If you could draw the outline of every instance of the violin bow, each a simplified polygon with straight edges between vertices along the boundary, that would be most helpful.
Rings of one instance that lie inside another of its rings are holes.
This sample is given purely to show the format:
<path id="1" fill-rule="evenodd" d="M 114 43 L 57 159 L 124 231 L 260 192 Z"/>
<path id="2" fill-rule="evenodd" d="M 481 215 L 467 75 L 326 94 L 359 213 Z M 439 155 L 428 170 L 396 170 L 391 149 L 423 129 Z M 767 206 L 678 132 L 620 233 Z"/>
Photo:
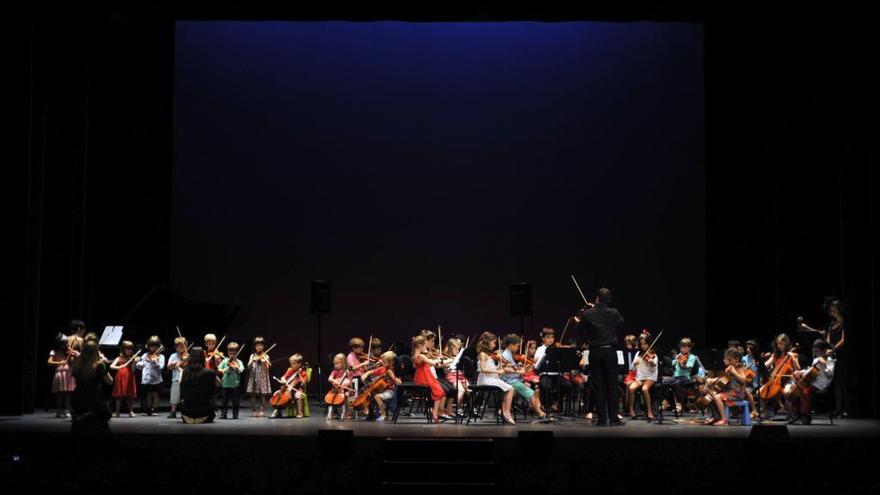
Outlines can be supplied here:
<path id="1" fill-rule="evenodd" d="M 213 358 L 216 353 L 221 347 L 226 338 L 226 335 L 224 335 L 220 342 L 217 345 L 213 351 L 211 351 L 210 356 L 207 357 L 209 358 Z"/>
<path id="2" fill-rule="evenodd" d="M 646 351 L 645 356 L 651 351 L 653 347 L 662 335 L 664 330 L 661 330 L 658 334 L 657 336 Z"/>
<path id="3" fill-rule="evenodd" d="M 558 344 L 563 345 L 564 339 L 565 334 L 573 318 L 569 317 L 567 320 L 559 339 Z"/>
<path id="4" fill-rule="evenodd" d="M 178 334 L 180 338 L 184 338 L 179 327 L 179 324 L 176 324 L 176 329 Z"/>
<path id="5" fill-rule="evenodd" d="M 371 334 L 369 338 L 368 350 L 367 355 L 367 362 L 369 362 L 371 355 L 371 349 L 372 345 L 373 335 Z"/>
<path id="6" fill-rule="evenodd" d="M 137 360 L 138 355 L 140 355 L 143 350 L 144 349 L 141 349 L 131 357 L 123 366 L 124 367 L 130 365 L 136 358 Z"/>
<path id="7" fill-rule="evenodd" d="M 573 274 L 570 275 L 582 299 L 587 307 L 592 307 L 595 305 L 589 302 L 588 302 L 577 281 Z"/>

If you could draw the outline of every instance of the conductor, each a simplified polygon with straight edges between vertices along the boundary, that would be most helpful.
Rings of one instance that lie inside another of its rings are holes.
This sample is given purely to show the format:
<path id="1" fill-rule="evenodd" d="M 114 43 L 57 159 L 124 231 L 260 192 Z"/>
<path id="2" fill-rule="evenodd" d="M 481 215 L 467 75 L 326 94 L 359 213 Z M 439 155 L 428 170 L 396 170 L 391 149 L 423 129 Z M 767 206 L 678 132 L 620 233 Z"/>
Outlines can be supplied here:
<path id="1" fill-rule="evenodd" d="M 597 290 L 595 304 L 581 310 L 581 320 L 578 327 L 586 336 L 589 347 L 590 378 L 598 414 L 598 426 L 623 426 L 618 416 L 617 353 L 617 329 L 625 322 L 617 310 L 609 306 L 612 297 L 610 289 L 604 287 Z"/>

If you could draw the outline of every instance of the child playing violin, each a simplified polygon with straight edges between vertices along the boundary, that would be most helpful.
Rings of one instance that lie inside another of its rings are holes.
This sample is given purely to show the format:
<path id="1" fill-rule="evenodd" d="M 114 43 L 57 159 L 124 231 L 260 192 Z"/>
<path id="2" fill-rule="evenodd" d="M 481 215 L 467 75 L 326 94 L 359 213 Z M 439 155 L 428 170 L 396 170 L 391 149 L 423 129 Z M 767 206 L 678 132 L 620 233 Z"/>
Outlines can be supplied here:
<path id="1" fill-rule="evenodd" d="M 734 402 L 742 400 L 745 396 L 744 389 L 749 380 L 742 362 L 742 352 L 735 348 L 730 348 L 725 351 L 723 361 L 726 366 L 723 377 L 711 378 L 706 381 L 707 390 L 712 387 L 721 388 L 719 392 L 708 392 L 711 396 L 710 408 L 712 413 L 712 418 L 706 420 L 705 425 L 722 426 L 728 426 L 728 418 L 725 413 L 725 406 L 732 406 Z"/>
<path id="2" fill-rule="evenodd" d="M 650 334 L 644 330 L 638 339 L 638 350 L 635 355 L 632 364 L 636 375 L 627 387 L 627 402 L 630 418 L 635 419 L 636 415 L 634 409 L 635 395 L 640 389 L 644 401 L 648 422 L 652 422 L 654 419 L 653 405 L 651 399 L 650 390 L 658 380 L 658 357 L 653 349 L 649 350 L 650 344 L 648 341 Z"/>
<path id="3" fill-rule="evenodd" d="M 439 423 L 441 419 L 453 419 L 444 412 L 441 416 L 441 411 L 444 404 L 445 392 L 434 375 L 431 369 L 442 364 L 442 357 L 435 358 L 429 357 L 429 351 L 427 338 L 421 334 L 413 338 L 412 347 L 412 353 L 413 363 L 415 367 L 414 379 L 413 381 L 417 384 L 425 386 L 431 389 L 431 400 L 433 401 L 432 416 L 434 423 Z"/>
<path id="4" fill-rule="evenodd" d="M 495 352 L 497 344 L 497 338 L 492 332 L 483 332 L 480 336 L 476 348 L 478 355 L 478 385 L 496 386 L 504 393 L 500 412 L 504 422 L 511 425 L 515 424 L 511 411 L 512 403 L 515 392 L 513 386 L 501 379 L 499 375 L 500 369 L 499 369 L 502 359 L 499 353 Z"/>
<path id="5" fill-rule="evenodd" d="M 136 366 L 136 360 L 134 356 L 134 344 L 130 341 L 126 340 L 121 342 L 119 356 L 114 359 L 110 366 L 111 370 L 116 372 L 114 379 L 114 384 L 111 396 L 115 399 L 115 410 L 112 417 L 119 417 L 121 407 L 123 403 L 126 403 L 129 413 L 129 417 L 135 417 L 133 410 L 133 403 L 137 396 L 136 375 L 133 368 Z"/>
<path id="6" fill-rule="evenodd" d="M 52 385 L 52 392 L 56 398 L 56 418 L 67 418 L 71 417 L 71 400 L 72 394 L 76 387 L 76 383 L 71 371 L 70 361 L 79 352 L 71 350 L 67 339 L 57 339 L 54 351 L 50 351 L 47 363 L 55 368 Z"/>
<path id="7" fill-rule="evenodd" d="M 216 336 L 212 333 L 209 333 L 204 336 L 205 368 L 209 369 L 216 372 L 220 363 L 224 357 L 223 352 L 216 348 L 218 344 Z"/>
<path id="8" fill-rule="evenodd" d="M 629 334 L 624 337 L 624 355 L 627 368 L 627 374 L 624 378 L 623 383 L 627 388 L 636 378 L 636 368 L 633 363 L 635 357 L 638 352 L 638 347 L 636 335 Z"/>
<path id="9" fill-rule="evenodd" d="M 463 344 L 460 339 L 454 337 L 447 340 L 444 353 L 448 356 L 455 356 L 442 368 L 444 371 L 444 379 L 447 383 L 452 385 L 456 397 L 447 398 L 446 403 L 446 415 L 452 417 L 457 413 L 454 409 L 456 402 L 460 405 L 464 405 L 464 399 L 470 385 L 467 378 L 464 373 L 459 367 L 459 363 L 464 351 Z"/>
<path id="10" fill-rule="evenodd" d="M 351 396 L 350 387 L 352 381 L 349 370 L 347 370 L 347 361 L 346 356 L 340 353 L 335 355 L 333 359 L 333 369 L 328 377 L 328 381 L 333 389 L 333 394 L 342 394 L 347 398 Z M 339 406 L 338 420 L 343 422 L 345 415 L 347 401 L 343 401 Z M 328 421 L 332 419 L 334 405 L 328 405 L 326 420 Z M 363 343 L 361 340 L 361 348 Z"/>
<path id="11" fill-rule="evenodd" d="M 155 415 L 159 404 L 159 392 L 163 381 L 162 372 L 165 366 L 165 360 L 164 356 L 161 352 L 163 348 L 160 340 L 158 336 L 154 335 L 147 340 L 146 345 L 147 351 L 137 363 L 138 369 L 142 370 L 142 386 L 146 399 L 146 416 L 151 416 Z"/>
<path id="12" fill-rule="evenodd" d="M 218 371 L 221 375 L 221 390 L 222 398 L 221 419 L 227 419 L 228 403 L 232 401 L 233 419 L 238 419 L 239 412 L 240 388 L 240 378 L 241 374 L 244 370 L 244 364 L 236 358 L 240 347 L 236 342 L 230 342 L 227 346 L 227 357 L 223 359 L 218 367 Z"/>
<path id="13" fill-rule="evenodd" d="M 813 354 L 813 360 L 810 367 L 806 370 L 794 371 L 793 378 L 795 383 L 789 396 L 789 404 L 793 418 L 788 423 L 810 425 L 812 420 L 811 398 L 814 393 L 828 388 L 833 379 L 836 361 L 833 356 L 831 343 L 821 338 L 814 341 L 812 348 Z"/>
<path id="14" fill-rule="evenodd" d="M 382 422 L 386 420 L 387 414 L 387 402 L 393 399 L 395 387 L 403 382 L 394 374 L 394 367 L 396 360 L 396 354 L 390 350 L 381 354 L 380 358 L 382 365 L 378 368 L 366 372 L 361 376 L 365 379 L 368 377 L 375 377 L 374 380 L 384 380 L 386 385 L 385 389 L 381 392 L 373 395 L 379 414 L 375 422 Z M 375 340 L 373 345 L 376 345 Z"/>
<path id="15" fill-rule="evenodd" d="M 525 366 L 517 363 L 515 357 L 519 351 L 521 346 L 521 338 L 515 334 L 509 334 L 504 337 L 502 345 L 505 348 L 501 355 L 503 375 L 502 380 L 511 385 L 516 393 L 526 400 L 539 419 L 545 419 L 547 415 L 543 410 L 538 395 L 529 387 L 524 382 L 522 378 L 525 372 Z"/>
<path id="16" fill-rule="evenodd" d="M 694 366 L 698 367 L 698 376 L 701 377 L 705 375 L 705 371 L 700 364 L 699 359 L 691 352 L 694 346 L 693 340 L 687 337 L 683 337 L 679 343 L 679 352 L 673 361 L 673 375 L 671 383 L 673 388 L 676 414 L 680 414 L 686 398 L 685 386 L 693 382 L 691 378 Z"/>
<path id="17" fill-rule="evenodd" d="M 540 377 L 535 369 L 536 362 L 534 358 L 537 348 L 537 343 L 533 340 L 529 340 L 526 344 L 526 351 L 523 361 L 526 366 L 526 370 L 522 377 L 524 382 L 531 388 L 540 394 Z"/>
<path id="18" fill-rule="evenodd" d="M 180 336 L 174 339 L 175 351 L 169 358 L 167 368 L 172 371 L 172 379 L 170 393 L 170 399 L 171 411 L 168 418 L 172 419 L 177 418 L 177 411 L 181 401 L 181 391 L 180 384 L 184 368 L 186 367 L 188 361 L 187 342 L 184 337 Z"/>
<path id="19" fill-rule="evenodd" d="M 249 358 L 247 367 L 248 373 L 248 379 L 246 388 L 246 392 L 250 395 L 252 417 L 263 417 L 266 405 L 266 400 L 267 396 L 271 395 L 271 388 L 269 378 L 269 369 L 272 365 L 269 355 L 265 351 L 265 341 L 263 337 L 258 336 L 254 338 L 252 343 L 254 351 Z"/>

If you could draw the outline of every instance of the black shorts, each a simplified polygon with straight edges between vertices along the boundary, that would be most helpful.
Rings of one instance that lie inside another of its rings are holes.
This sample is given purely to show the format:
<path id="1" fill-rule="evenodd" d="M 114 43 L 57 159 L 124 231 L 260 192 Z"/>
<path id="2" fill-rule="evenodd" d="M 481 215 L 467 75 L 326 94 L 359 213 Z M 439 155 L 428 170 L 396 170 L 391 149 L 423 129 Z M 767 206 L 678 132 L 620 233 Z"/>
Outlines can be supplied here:
<path id="1" fill-rule="evenodd" d="M 161 384 L 142 384 L 141 387 L 141 391 L 144 393 L 148 393 L 152 392 L 159 393 L 161 389 Z"/>

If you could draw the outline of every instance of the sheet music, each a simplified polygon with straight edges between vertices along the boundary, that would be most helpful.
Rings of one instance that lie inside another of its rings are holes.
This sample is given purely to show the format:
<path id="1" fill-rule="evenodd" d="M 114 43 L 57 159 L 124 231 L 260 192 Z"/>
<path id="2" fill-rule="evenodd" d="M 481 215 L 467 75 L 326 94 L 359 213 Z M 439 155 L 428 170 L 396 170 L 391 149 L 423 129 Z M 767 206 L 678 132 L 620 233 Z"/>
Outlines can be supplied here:
<path id="1" fill-rule="evenodd" d="M 625 362 L 624 355 L 622 350 L 618 350 L 616 351 L 617 355 L 617 362 L 618 366 L 621 366 L 625 364 Z"/>
<path id="2" fill-rule="evenodd" d="M 123 330 L 123 326 L 105 326 L 103 332 L 99 341 L 99 345 L 104 346 L 117 346 L 121 340 Z"/>

